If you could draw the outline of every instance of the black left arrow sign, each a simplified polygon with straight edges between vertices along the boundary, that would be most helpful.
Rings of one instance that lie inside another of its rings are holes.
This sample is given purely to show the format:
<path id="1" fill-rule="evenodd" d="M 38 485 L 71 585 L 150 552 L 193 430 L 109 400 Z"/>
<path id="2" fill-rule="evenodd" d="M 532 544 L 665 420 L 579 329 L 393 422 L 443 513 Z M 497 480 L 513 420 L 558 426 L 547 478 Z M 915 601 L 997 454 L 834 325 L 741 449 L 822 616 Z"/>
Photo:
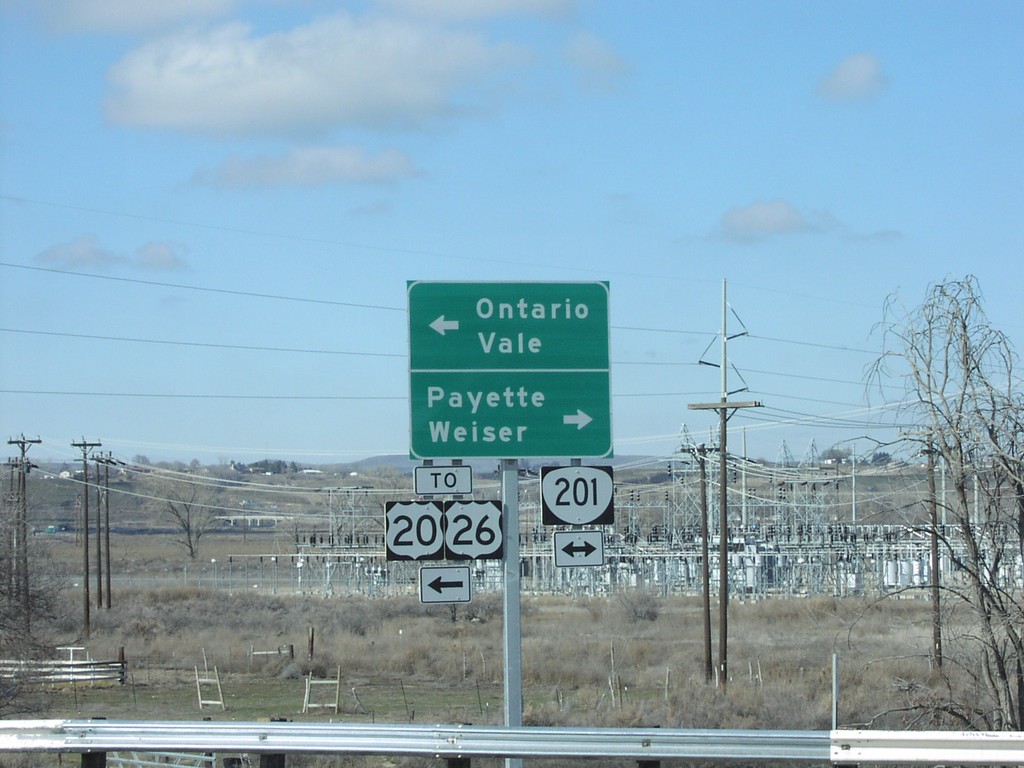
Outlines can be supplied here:
<path id="1" fill-rule="evenodd" d="M 432 581 L 428 583 L 428 587 L 440 594 L 445 589 L 453 589 L 458 588 L 460 589 L 464 587 L 464 582 L 460 580 L 458 581 L 453 580 L 449 581 L 444 580 L 443 577 L 439 576 Z"/>

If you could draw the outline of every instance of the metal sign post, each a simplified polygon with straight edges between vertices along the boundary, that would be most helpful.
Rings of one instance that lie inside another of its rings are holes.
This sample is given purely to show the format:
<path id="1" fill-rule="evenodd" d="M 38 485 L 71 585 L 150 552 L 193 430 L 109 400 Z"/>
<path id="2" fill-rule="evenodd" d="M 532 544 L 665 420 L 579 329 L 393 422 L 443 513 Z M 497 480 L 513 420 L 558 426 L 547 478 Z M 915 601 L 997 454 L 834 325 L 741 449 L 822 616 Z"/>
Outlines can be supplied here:
<path id="1" fill-rule="evenodd" d="M 503 518 L 505 529 L 503 620 L 504 646 L 504 700 L 505 726 L 521 727 L 523 717 L 521 629 L 521 606 L 519 516 L 518 459 L 501 459 L 501 489 Z M 517 758 L 506 758 L 506 768 L 521 768 L 522 760 Z"/>

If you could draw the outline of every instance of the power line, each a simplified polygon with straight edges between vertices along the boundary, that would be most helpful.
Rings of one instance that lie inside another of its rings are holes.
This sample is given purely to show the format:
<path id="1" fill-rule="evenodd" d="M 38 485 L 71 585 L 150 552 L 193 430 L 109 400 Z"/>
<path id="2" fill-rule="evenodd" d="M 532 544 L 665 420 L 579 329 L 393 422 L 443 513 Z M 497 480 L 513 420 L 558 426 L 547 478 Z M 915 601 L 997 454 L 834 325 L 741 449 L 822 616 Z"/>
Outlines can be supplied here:
<path id="1" fill-rule="evenodd" d="M 149 473 L 139 473 L 143 476 L 187 487 L 193 487 L 222 491 L 243 491 L 247 493 L 269 492 L 276 491 L 279 496 L 300 496 L 309 497 L 322 491 L 317 487 L 300 488 L 249 483 L 242 481 L 223 481 L 235 483 L 231 485 L 220 485 L 204 482 L 205 478 L 165 470 Z M 176 500 L 169 497 L 115 487 L 109 489 L 110 493 L 132 498 L 156 502 L 172 502 Z M 252 509 L 196 501 L 193 506 L 214 511 L 236 514 L 253 513 Z M 366 488 L 352 491 L 368 496 L 394 497 L 408 492 L 407 490 Z M 87 479 L 83 481 L 72 477 L 65 479 L 69 482 L 81 485 L 87 489 L 91 484 Z M 306 516 L 308 512 L 282 514 L 289 517 Z M 41 474 L 53 478 L 58 476 L 44 470 L 40 470 Z"/>
<path id="2" fill-rule="evenodd" d="M 407 447 L 391 447 L 316 449 L 259 445 L 261 446 L 230 446 L 143 442 L 137 440 L 112 438 L 108 436 L 104 445 L 114 445 L 128 446 L 125 450 L 136 451 L 160 451 L 181 454 L 187 453 L 207 455 L 258 455 L 263 456 L 280 455 L 323 458 L 328 457 L 334 462 L 340 461 L 340 457 L 347 457 L 347 462 L 356 461 L 369 456 L 393 456 L 403 460 L 407 457 L 408 451 Z M 62 452 L 57 444 L 66 441 L 61 437 L 43 436 L 49 451 L 67 462 L 74 460 L 73 454 Z M 166 467 L 154 466 L 155 470 L 166 471 Z"/>
<path id="3" fill-rule="evenodd" d="M 110 392 L 55 390 L 34 390 L 0 389 L 0 394 L 9 394 L 43 396 L 71 396 L 121 398 L 201 399 L 220 400 L 312 401 L 395 401 L 408 399 L 407 395 L 354 395 L 350 396 L 338 395 L 326 395 L 322 396 L 310 395 L 249 395 L 227 394 L 168 393 Z"/>
<path id="4" fill-rule="evenodd" d="M 852 347 L 833 345 L 828 345 L 820 343 L 794 340 L 750 334 L 748 338 L 764 341 L 784 343 L 836 351 L 844 351 L 876 355 L 880 354 L 879 350 L 860 349 Z"/>
<path id="5" fill-rule="evenodd" d="M 81 272 L 5 262 L 0 262 L 0 267 L 4 267 L 70 276 L 113 281 L 134 284 L 263 299 L 395 312 L 406 312 L 406 307 L 340 301 L 210 287 Z M 878 355 L 878 350 L 869 350 L 850 347 L 746 334 L 749 338 L 780 343 L 785 343 L 844 352 Z M 611 330 L 698 336 L 715 338 L 715 332 L 668 328 L 611 325 Z M 140 339 L 120 339 L 116 337 L 86 337 L 108 340 L 149 341 Z M 0 329 L 8 332 L 43 333 L 47 332 L 13 329 Z M 177 343 L 173 342 L 153 341 L 149 343 Z M 272 350 L 273 351 L 294 351 L 288 349 Z M 52 335 L 74 335 L 53 333 Z"/>
<path id="6" fill-rule="evenodd" d="M 6 328 L 0 328 L 0 332 L 26 334 L 67 338 L 163 345 L 263 352 L 273 352 L 370 357 L 405 358 L 407 354 L 375 352 L 278 347 L 172 340 L 114 336 Z"/>
<path id="7" fill-rule="evenodd" d="M 4 267 L 71 276 L 126 283 L 228 295 L 293 302 L 309 303 L 363 309 L 405 312 L 404 308 L 391 306 L 367 304 L 273 294 L 208 287 L 124 277 L 79 272 L 4 262 L 0 262 L 0 267 Z"/>
<path id="8" fill-rule="evenodd" d="M 800 402 L 812 403 L 816 403 L 854 408 L 860 407 L 859 404 L 840 401 L 829 400 L 818 398 L 811 398 L 803 396 L 796 396 L 783 393 L 768 392 L 763 390 L 754 390 L 755 394 L 781 398 L 789 400 L 796 400 Z"/>
<path id="9" fill-rule="evenodd" d="M 866 387 L 868 382 L 862 381 L 839 379 L 833 377 L 813 376 L 778 372 L 744 367 L 743 370 L 748 373 L 754 373 L 776 377 L 789 378 L 810 381 L 816 381 L 828 384 L 846 384 L 856 386 Z M 904 389 L 899 385 L 883 385 L 884 388 L 895 389 Z"/>
<path id="10" fill-rule="evenodd" d="M 0 200 L 23 204 L 31 204 L 41 206 L 172 225 L 282 240 L 413 256 L 450 259 L 463 262 L 500 264 L 518 267 L 529 266 L 566 271 L 594 273 L 593 269 L 587 270 L 562 266 L 550 263 L 529 262 L 507 259 L 489 259 L 476 256 L 464 256 L 420 249 L 391 246 L 384 246 L 291 234 L 256 230 L 219 224 L 189 221 L 109 210 L 86 206 L 43 201 L 0 193 Z M 684 280 L 688 283 L 713 281 L 687 276 L 683 278 L 667 278 L 663 276 L 629 272 L 604 270 L 605 274 L 638 278 Z"/>
<path id="11" fill-rule="evenodd" d="M 220 343 L 131 337 L 11 328 L 0 328 L 0 332 L 63 338 L 82 339 L 101 341 L 163 345 L 261 352 L 274 352 L 308 354 L 392 358 L 407 358 L 407 353 L 369 352 L 359 351 L 263 346 Z M 643 366 L 676 366 L 683 367 L 698 366 L 696 362 L 660 361 L 612 361 L 616 365 Z"/>
<path id="12" fill-rule="evenodd" d="M 750 334 L 750 338 L 760 341 L 772 341 L 782 344 L 796 344 L 806 347 L 813 347 L 817 349 L 829 349 L 840 352 L 856 352 L 866 354 L 880 354 L 879 349 L 859 349 L 856 347 L 839 346 L 835 344 L 822 344 L 812 341 L 798 341 L 795 339 L 782 339 L 772 336 L 759 336 L 754 334 Z"/>
<path id="13" fill-rule="evenodd" d="M 162 217 L 107 210 L 99 208 L 37 200 L 0 193 L 0 200 L 19 203 L 27 203 L 46 207 L 83 212 L 150 222 L 252 236 L 299 242 L 338 246 L 392 253 L 439 257 L 445 254 L 415 249 L 372 245 L 299 235 L 270 232 L 218 224 L 180 220 Z M 471 259 L 465 257 L 449 257 Z"/>

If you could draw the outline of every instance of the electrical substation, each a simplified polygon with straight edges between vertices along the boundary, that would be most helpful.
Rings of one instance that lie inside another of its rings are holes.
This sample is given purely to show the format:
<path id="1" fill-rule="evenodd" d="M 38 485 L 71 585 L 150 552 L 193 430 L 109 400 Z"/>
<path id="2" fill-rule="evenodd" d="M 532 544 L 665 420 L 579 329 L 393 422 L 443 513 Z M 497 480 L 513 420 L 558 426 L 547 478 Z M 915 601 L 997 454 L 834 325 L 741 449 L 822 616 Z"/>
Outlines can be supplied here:
<path id="1" fill-rule="evenodd" d="M 924 468 L 820 463 L 813 442 L 801 460 L 794 460 L 783 443 L 776 463 L 766 464 L 730 457 L 728 464 L 729 533 L 728 554 L 729 591 L 739 601 L 775 597 L 875 595 L 930 585 L 929 536 L 924 522 L 927 500 Z M 719 556 L 718 462 L 713 450 L 707 452 L 703 492 L 698 446 L 691 444 L 659 468 L 655 482 L 617 482 L 614 493 L 614 524 L 604 527 L 604 564 L 598 567 L 560 567 L 556 565 L 555 534 L 572 528 L 543 524 L 538 478 L 522 469 L 519 487 L 521 584 L 524 594 L 610 595 L 625 590 L 645 590 L 664 595 L 700 595 L 703 588 L 701 517 L 708 519 L 710 592 L 718 592 Z M 386 559 L 383 500 L 401 492 L 337 488 L 320 495 L 328 506 L 317 519 L 306 515 L 294 524 L 293 551 L 233 557 L 231 573 L 222 567 L 217 584 L 241 589 L 248 582 L 265 590 L 291 594 L 390 596 L 415 594 L 419 564 Z M 502 588 L 502 563 L 492 560 L 471 561 L 474 593 L 499 592 Z M 483 479 L 474 495 L 479 498 L 494 498 L 497 486 Z M 957 578 L 948 554 L 939 567 L 944 580 Z M 1020 562 L 1006 567 L 1005 579 L 1020 580 Z M 956 547 L 954 532 L 942 525 L 939 533 Z M 261 525 L 258 514 L 248 524 Z M 280 523 L 272 517 L 261 524 Z"/>

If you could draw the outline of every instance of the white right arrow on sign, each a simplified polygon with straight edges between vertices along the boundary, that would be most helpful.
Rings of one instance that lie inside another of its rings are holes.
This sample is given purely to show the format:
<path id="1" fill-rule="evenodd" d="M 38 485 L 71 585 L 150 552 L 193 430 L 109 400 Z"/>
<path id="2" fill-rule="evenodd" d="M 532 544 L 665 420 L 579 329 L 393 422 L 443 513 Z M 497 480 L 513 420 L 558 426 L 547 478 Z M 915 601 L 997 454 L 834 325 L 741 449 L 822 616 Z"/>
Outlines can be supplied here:
<path id="1" fill-rule="evenodd" d="M 575 414 L 568 414 L 563 416 L 563 424 L 570 425 L 575 425 L 579 431 L 593 421 L 591 417 L 580 409 L 579 408 Z"/>

